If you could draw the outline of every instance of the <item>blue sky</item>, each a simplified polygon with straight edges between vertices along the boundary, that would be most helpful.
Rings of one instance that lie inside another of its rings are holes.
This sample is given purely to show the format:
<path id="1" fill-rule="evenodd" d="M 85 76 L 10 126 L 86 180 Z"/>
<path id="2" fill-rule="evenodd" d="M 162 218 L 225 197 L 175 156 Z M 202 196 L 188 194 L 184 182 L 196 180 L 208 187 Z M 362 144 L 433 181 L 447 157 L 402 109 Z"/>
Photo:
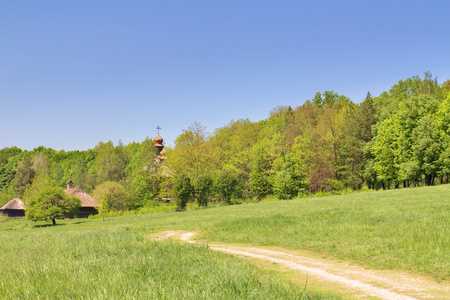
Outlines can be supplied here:
<path id="1" fill-rule="evenodd" d="M 59 150 L 84 150 L 95 147 L 98 142 L 111 140 L 116 144 L 120 139 L 125 144 L 155 137 L 158 124 L 166 145 L 173 145 L 177 136 L 195 121 L 202 122 L 210 133 L 234 120 L 245 118 L 255 121 L 267 118 L 270 110 L 280 105 L 300 106 L 318 91 L 333 90 L 348 97 L 355 102 L 361 102 L 369 91 L 375 96 L 388 89 L 399 80 L 430 70 L 440 83 L 450 77 L 449 1 L 212 1 L 100 1 L 90 0 L 62 1 L 0 0 L 0 148 L 15 146 L 30 150 L 41 145 Z"/>

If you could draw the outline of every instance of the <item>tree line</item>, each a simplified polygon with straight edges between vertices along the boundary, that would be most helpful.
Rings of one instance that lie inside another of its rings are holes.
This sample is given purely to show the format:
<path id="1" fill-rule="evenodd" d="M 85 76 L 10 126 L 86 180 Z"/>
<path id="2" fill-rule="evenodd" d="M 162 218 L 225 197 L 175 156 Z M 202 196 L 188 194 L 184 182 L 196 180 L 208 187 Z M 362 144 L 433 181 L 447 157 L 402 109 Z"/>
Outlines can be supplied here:
<path id="1" fill-rule="evenodd" d="M 38 180 L 44 178 L 56 186 L 63 187 L 68 179 L 87 192 L 103 195 L 111 190 L 120 190 L 120 201 L 103 202 L 111 210 L 124 210 L 156 205 L 163 199 L 178 199 L 180 208 L 189 199 L 196 199 L 200 205 L 205 205 L 212 199 L 228 203 L 241 199 L 261 199 L 270 195 L 285 199 L 318 193 L 337 193 L 345 190 L 398 188 L 447 182 L 450 169 L 450 80 L 440 83 L 427 71 L 424 77 L 414 76 L 398 82 L 375 98 L 369 93 L 359 104 L 333 91 L 318 92 L 314 97 L 298 107 L 282 106 L 274 108 L 267 119 L 256 122 L 247 119 L 233 121 L 209 134 L 201 123 L 195 122 L 178 136 L 173 148 L 166 148 L 167 152 L 165 161 L 158 160 L 156 149 L 151 139 L 126 145 L 101 142 L 94 148 L 84 151 L 58 151 L 41 146 L 31 151 L 11 147 L 0 150 L 0 204 L 22 195 Z"/>
<path id="2" fill-rule="evenodd" d="M 345 96 L 332 91 L 318 92 L 314 97 L 298 107 L 283 106 L 273 109 L 267 119 L 256 122 L 245 120 L 233 121 L 209 134 L 200 123 L 195 122 L 177 137 L 174 148 L 169 151 L 167 164 L 174 174 L 189 176 L 192 180 L 205 175 L 218 179 L 224 173 L 236 179 L 232 197 L 260 199 L 269 195 L 277 195 L 279 199 L 284 199 L 324 192 L 328 193 L 365 188 L 384 189 L 425 185 L 447 182 L 450 171 L 450 79 L 441 84 L 427 71 L 423 78 L 416 76 L 401 80 L 375 98 L 369 93 L 358 105 Z"/>

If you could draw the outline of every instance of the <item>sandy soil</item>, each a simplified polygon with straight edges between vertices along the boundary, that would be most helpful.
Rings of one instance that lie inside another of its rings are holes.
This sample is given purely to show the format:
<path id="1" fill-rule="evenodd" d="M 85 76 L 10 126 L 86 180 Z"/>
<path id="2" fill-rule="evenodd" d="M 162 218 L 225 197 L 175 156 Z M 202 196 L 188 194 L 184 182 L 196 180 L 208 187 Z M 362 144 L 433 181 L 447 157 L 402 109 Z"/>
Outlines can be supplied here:
<path id="1" fill-rule="evenodd" d="M 449 282 L 437 283 L 434 279 L 419 275 L 398 271 L 369 270 L 359 266 L 349 264 L 344 262 L 289 253 L 289 251 L 275 251 L 261 248 L 247 247 L 241 247 L 229 245 L 207 244 L 211 250 L 219 251 L 243 257 L 248 257 L 278 264 L 300 273 L 308 276 L 314 278 L 315 282 L 322 282 L 328 284 L 333 284 L 333 288 L 335 287 L 336 292 L 343 291 L 350 292 L 355 298 L 363 298 L 374 297 L 378 299 L 386 299 L 390 300 L 399 299 L 405 300 L 420 299 L 450 299 L 450 286 Z M 159 240 L 170 238 L 179 239 L 189 243 L 196 243 L 191 239 L 199 234 L 195 232 L 179 231 L 165 231 L 155 236 L 154 239 Z"/>

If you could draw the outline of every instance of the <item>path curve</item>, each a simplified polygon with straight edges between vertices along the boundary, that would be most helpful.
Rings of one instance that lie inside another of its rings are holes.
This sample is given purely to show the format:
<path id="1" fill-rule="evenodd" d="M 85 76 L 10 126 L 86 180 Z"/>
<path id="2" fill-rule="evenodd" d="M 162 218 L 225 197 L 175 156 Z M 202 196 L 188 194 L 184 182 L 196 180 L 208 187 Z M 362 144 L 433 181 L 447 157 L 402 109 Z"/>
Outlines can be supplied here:
<path id="1" fill-rule="evenodd" d="M 347 265 L 333 261 L 320 260 L 309 257 L 291 254 L 284 252 L 252 247 L 241 247 L 226 245 L 208 244 L 209 249 L 236 255 L 254 258 L 279 264 L 309 276 L 323 282 L 333 282 L 339 285 L 356 292 L 362 292 L 366 298 L 368 296 L 389 300 L 445 299 L 450 299 L 450 285 L 446 283 L 439 284 L 430 279 L 414 277 L 402 272 L 394 273 L 387 271 L 369 270 L 356 266 Z M 174 238 L 182 240 L 189 243 L 196 243 L 192 238 L 199 234 L 195 232 L 179 231 L 166 231 L 157 235 L 154 239 L 159 240 L 170 238 Z"/>

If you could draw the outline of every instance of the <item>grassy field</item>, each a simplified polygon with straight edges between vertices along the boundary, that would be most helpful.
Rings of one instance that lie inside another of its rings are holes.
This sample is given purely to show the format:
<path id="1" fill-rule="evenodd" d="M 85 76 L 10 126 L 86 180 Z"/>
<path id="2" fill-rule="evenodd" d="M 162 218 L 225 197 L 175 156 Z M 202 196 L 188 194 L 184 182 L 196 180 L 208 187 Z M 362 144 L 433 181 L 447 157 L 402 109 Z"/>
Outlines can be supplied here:
<path id="1" fill-rule="evenodd" d="M 0 298 L 30 298 L 50 292 L 57 298 L 139 298 L 143 297 L 172 298 L 268 298 L 335 297 L 328 295 L 302 293 L 302 288 L 273 278 L 243 262 L 223 254 L 210 252 L 203 246 L 187 245 L 171 242 L 154 242 L 148 238 L 154 233 L 166 230 L 189 230 L 203 233 L 197 238 L 215 242 L 261 246 L 278 246 L 290 249 L 308 250 L 340 259 L 352 260 L 361 265 L 377 269 L 391 269 L 408 270 L 431 275 L 438 280 L 450 280 L 450 184 L 441 186 L 351 194 L 347 195 L 209 208 L 179 213 L 163 213 L 144 215 L 129 215 L 103 219 L 58 221 L 62 225 L 41 227 L 28 221 L 1 222 L 0 267 L 2 274 L 0 281 Z"/>
<path id="2" fill-rule="evenodd" d="M 280 279 L 268 277 L 268 273 L 234 257 L 208 250 L 206 245 L 194 245 L 171 241 L 153 241 L 141 232 L 126 226 L 115 226 L 94 230 L 76 230 L 76 224 L 38 229 L 34 228 L 26 231 L 2 233 L 0 264 L 1 271 L 0 284 L 0 299 L 7 299 L 332 299 L 337 297 L 310 292 L 306 292 L 299 286 L 284 282 Z"/>

